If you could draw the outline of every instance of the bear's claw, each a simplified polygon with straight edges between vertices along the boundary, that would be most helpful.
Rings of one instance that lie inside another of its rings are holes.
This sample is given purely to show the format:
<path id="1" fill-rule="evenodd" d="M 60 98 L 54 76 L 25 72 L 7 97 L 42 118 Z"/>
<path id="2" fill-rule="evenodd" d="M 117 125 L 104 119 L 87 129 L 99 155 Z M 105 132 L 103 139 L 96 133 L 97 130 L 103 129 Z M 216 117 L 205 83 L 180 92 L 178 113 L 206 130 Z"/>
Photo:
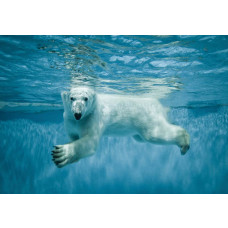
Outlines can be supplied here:
<path id="1" fill-rule="evenodd" d="M 57 145 L 59 146 L 54 146 L 54 149 L 52 150 L 52 154 L 51 154 L 53 158 L 54 159 L 52 159 L 56 166 L 60 168 L 66 165 L 67 163 L 67 159 L 66 155 L 64 151 L 64 146 L 62 145 Z"/>

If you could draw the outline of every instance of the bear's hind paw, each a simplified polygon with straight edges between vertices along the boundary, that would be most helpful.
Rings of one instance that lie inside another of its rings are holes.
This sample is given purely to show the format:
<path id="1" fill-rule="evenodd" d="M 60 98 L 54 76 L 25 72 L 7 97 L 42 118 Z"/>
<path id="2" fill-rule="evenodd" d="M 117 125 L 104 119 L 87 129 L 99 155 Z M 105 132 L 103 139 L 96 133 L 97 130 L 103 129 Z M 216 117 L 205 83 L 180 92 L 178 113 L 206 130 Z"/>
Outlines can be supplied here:
<path id="1" fill-rule="evenodd" d="M 184 145 L 186 146 L 182 146 L 180 149 L 181 151 L 181 155 L 185 155 L 188 150 L 189 150 L 190 146 L 191 145 Z"/>

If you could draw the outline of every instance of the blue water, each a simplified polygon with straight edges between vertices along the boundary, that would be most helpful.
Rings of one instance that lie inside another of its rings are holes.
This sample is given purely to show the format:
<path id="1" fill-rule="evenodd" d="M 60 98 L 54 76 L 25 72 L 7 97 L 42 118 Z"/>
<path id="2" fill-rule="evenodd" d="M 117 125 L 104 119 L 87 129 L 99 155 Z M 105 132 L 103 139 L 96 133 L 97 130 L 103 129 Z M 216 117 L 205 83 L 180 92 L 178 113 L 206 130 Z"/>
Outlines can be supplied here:
<path id="1" fill-rule="evenodd" d="M 228 36 L 0 36 L 0 189 L 0 193 L 228 193 Z M 52 145 L 67 143 L 68 139 L 64 129 L 62 116 L 63 110 L 60 94 L 62 90 L 68 89 L 71 84 L 87 84 L 95 86 L 99 92 L 115 94 L 129 94 L 139 95 L 146 94 L 157 98 L 166 106 L 170 108 L 169 117 L 170 121 L 185 128 L 189 132 L 191 139 L 191 148 L 185 156 L 181 156 L 177 146 L 167 146 L 139 143 L 128 137 L 103 137 L 95 155 L 60 169 L 55 166 L 51 159 Z"/>

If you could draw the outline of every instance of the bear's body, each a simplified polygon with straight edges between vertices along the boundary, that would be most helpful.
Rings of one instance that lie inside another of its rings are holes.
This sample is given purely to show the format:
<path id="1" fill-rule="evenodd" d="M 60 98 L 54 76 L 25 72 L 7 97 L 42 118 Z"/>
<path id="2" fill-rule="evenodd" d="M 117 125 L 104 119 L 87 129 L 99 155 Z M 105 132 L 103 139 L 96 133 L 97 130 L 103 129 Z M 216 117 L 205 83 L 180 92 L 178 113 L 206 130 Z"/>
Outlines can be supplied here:
<path id="1" fill-rule="evenodd" d="M 70 163 L 77 161 L 82 158 L 91 155 L 95 152 L 102 135 L 117 136 L 133 136 L 136 141 L 143 142 L 148 142 L 160 144 L 177 144 L 181 149 L 181 153 L 185 154 L 189 148 L 189 136 L 185 130 L 178 126 L 170 124 L 167 120 L 167 109 L 162 106 L 156 99 L 148 98 L 141 98 L 134 96 L 125 96 L 101 94 L 96 94 L 92 88 L 86 87 L 79 87 L 77 88 L 72 88 L 69 93 L 65 92 L 62 93 L 62 98 L 64 106 L 64 121 L 66 130 L 72 142 L 68 144 L 56 146 L 53 152 L 53 159 L 58 167 L 62 167 Z"/>

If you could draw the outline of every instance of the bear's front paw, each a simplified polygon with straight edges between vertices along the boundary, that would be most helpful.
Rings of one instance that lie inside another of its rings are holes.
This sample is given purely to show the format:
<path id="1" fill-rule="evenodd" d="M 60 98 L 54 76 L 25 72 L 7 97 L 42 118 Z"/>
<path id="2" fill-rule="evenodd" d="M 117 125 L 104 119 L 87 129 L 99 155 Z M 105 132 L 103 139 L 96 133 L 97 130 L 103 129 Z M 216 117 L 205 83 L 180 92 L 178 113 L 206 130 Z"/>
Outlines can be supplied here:
<path id="1" fill-rule="evenodd" d="M 57 167 L 61 168 L 68 164 L 72 163 L 73 162 L 77 161 L 77 159 L 74 154 L 74 151 L 71 144 L 66 144 L 64 145 L 60 145 L 54 146 L 52 153 L 53 160 Z"/>

